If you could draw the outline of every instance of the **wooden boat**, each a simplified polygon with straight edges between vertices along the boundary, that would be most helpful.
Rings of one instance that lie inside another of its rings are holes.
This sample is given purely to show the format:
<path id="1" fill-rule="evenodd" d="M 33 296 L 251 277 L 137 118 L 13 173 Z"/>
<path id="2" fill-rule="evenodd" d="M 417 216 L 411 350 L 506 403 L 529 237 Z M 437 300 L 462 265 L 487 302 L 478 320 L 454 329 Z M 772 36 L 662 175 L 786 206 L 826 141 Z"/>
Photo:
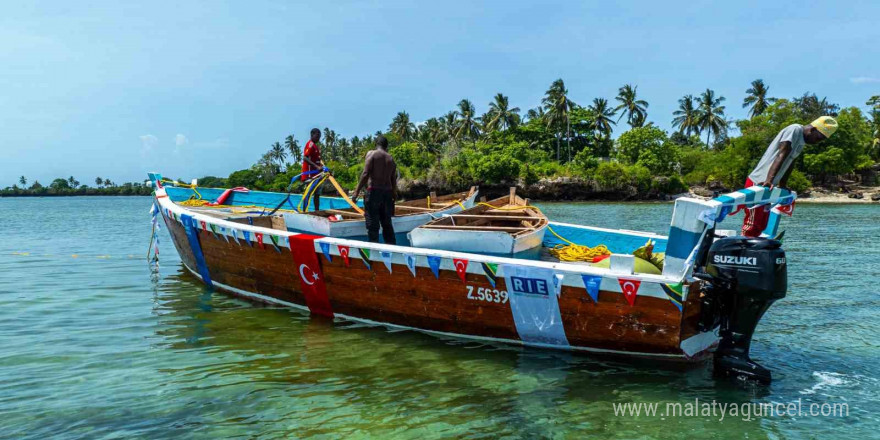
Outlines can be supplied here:
<path id="1" fill-rule="evenodd" d="M 475 186 L 468 191 L 440 196 L 434 195 L 425 198 L 395 203 L 395 212 L 392 223 L 397 234 L 405 234 L 439 216 L 456 213 L 473 206 L 478 192 Z M 286 225 L 290 230 L 327 236 L 351 238 L 360 237 L 365 238 L 367 234 L 364 215 L 351 208 L 342 209 L 335 208 L 303 213 L 289 212 L 282 212 Z"/>
<path id="2" fill-rule="evenodd" d="M 365 238 L 367 234 L 364 216 L 353 209 L 347 201 L 339 197 L 321 197 L 321 207 L 328 207 L 319 211 L 298 212 L 303 195 L 249 190 L 239 192 L 222 189 L 201 187 L 194 185 L 189 186 L 161 185 L 163 180 L 160 173 L 150 173 L 149 177 L 155 184 L 163 187 L 172 202 L 185 204 L 204 200 L 204 204 L 192 203 L 189 209 L 210 216 L 220 218 L 257 218 L 279 207 L 277 212 L 288 230 L 335 237 Z M 438 216 L 455 213 L 473 207 L 478 191 L 475 186 L 468 191 L 440 196 L 433 193 L 429 197 L 408 201 L 398 202 L 395 206 L 395 216 L 391 219 L 396 232 L 404 237 L 406 233 Z M 217 200 L 224 200 L 220 205 L 210 205 Z M 308 207 L 315 207 L 310 203 Z"/>
<path id="3" fill-rule="evenodd" d="M 585 264 L 512 258 L 398 245 L 390 245 L 291 232 L 271 218 L 261 226 L 209 216 L 173 202 L 164 187 L 155 189 L 154 221 L 164 220 L 185 269 L 209 287 L 256 301 L 300 309 L 316 315 L 481 341 L 679 362 L 697 362 L 709 358 L 714 350 L 715 370 L 720 374 L 770 381 L 770 372 L 748 358 L 750 338 L 761 316 L 773 301 L 786 295 L 785 256 L 777 241 L 736 237 L 715 238 L 716 224 L 738 205 L 773 204 L 771 220 L 765 234 L 774 237 L 779 223 L 779 206 L 791 203 L 796 195 L 784 189 L 755 186 L 708 201 L 686 198 L 676 200 L 668 236 L 550 222 L 556 234 L 590 247 L 602 242 L 621 255 L 609 269 Z M 655 243 L 655 252 L 667 252 L 661 275 L 634 273 L 632 268 L 618 263 L 650 237 Z M 546 236 L 544 246 L 555 245 L 555 236 Z"/>
<path id="4" fill-rule="evenodd" d="M 474 207 L 456 214 L 447 214 L 414 229 L 408 234 L 411 246 L 453 251 L 509 256 L 541 246 L 548 224 L 546 216 L 538 209 L 529 205 L 528 200 L 515 195 L 515 188 L 511 188 L 510 195 L 482 203 Z"/>

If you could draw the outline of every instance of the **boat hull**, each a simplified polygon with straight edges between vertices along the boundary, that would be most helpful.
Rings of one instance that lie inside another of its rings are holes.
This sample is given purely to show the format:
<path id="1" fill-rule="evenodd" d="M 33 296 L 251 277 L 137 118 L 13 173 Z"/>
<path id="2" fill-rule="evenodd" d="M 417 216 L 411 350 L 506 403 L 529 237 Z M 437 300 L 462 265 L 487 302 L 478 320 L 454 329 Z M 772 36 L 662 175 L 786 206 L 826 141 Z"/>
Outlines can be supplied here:
<path id="1" fill-rule="evenodd" d="M 616 278 L 603 279 L 596 301 L 591 299 L 574 275 L 565 277 L 558 298 L 558 306 L 567 344 L 563 346 L 523 338 L 512 313 L 505 278 L 499 276 L 493 283 L 473 262 L 463 274 L 457 272 L 452 258 L 447 258 L 434 274 L 424 255 L 416 255 L 413 273 L 404 260 L 405 253 L 419 249 L 331 239 L 336 244 L 325 257 L 317 240 L 307 254 L 294 254 L 290 246 L 276 246 L 248 241 L 236 235 L 234 240 L 205 227 L 192 227 L 189 233 L 181 221 L 186 210 L 160 199 L 162 215 L 185 267 L 199 278 L 205 273 L 210 274 L 209 284 L 216 288 L 254 300 L 310 310 L 308 298 L 303 288 L 302 266 L 298 272 L 296 262 L 306 257 L 316 259 L 333 317 L 473 339 L 549 348 L 654 358 L 677 361 L 701 360 L 717 339 L 696 329 L 699 306 L 698 295 L 688 295 L 681 311 L 667 298 L 643 284 L 641 288 L 645 294 L 632 306 L 614 286 L 619 282 Z M 397 251 L 388 262 L 390 271 L 379 258 L 366 260 L 371 267 L 352 254 L 347 264 L 337 251 L 343 244 L 372 249 L 374 258 L 384 249 Z M 297 234 L 274 231 L 292 242 Z M 264 228 L 253 228 L 253 232 L 271 233 Z M 193 239 L 198 243 L 199 259 L 194 250 Z M 233 225 L 246 230 L 247 225 Z"/>

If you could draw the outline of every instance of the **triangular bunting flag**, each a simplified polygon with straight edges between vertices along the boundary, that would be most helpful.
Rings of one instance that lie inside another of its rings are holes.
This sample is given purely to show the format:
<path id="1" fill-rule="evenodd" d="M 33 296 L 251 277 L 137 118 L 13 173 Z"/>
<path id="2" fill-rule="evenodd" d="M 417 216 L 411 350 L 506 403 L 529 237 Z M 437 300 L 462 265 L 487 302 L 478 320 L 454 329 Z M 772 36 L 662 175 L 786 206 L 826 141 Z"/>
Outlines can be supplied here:
<path id="1" fill-rule="evenodd" d="M 790 217 L 792 216 L 794 207 L 795 207 L 795 202 L 790 203 L 792 204 L 785 205 L 781 205 L 777 206 L 777 210 L 782 213 Z"/>
<path id="2" fill-rule="evenodd" d="M 341 257 L 342 257 L 345 265 L 347 268 L 350 264 L 349 255 L 350 250 L 349 246 L 337 245 L 337 247 Z"/>
<path id="3" fill-rule="evenodd" d="M 323 242 L 319 242 L 319 244 L 321 248 L 323 254 L 327 260 L 332 262 L 332 260 L 330 252 L 330 244 L 328 243 Z"/>
<path id="4" fill-rule="evenodd" d="M 250 231 L 244 230 L 241 232 L 243 233 L 244 239 L 248 245 L 252 247 L 253 245 L 250 239 Z"/>
<path id="5" fill-rule="evenodd" d="M 601 284 L 602 277 L 600 276 L 589 275 L 583 274 L 582 278 L 586 291 L 591 298 L 595 303 L 598 303 L 598 297 Z"/>
<path id="6" fill-rule="evenodd" d="M 216 226 L 213 224 L 209 224 L 209 227 L 215 239 L 219 239 L 216 229 Z"/>
<path id="7" fill-rule="evenodd" d="M 369 249 L 358 248 L 362 261 L 363 261 L 367 268 L 371 270 L 371 266 L 370 251 Z"/>
<path id="8" fill-rule="evenodd" d="M 482 262 L 481 265 L 487 279 L 493 288 L 497 287 L 496 286 L 497 273 L 498 263 L 492 263 Z"/>
<path id="9" fill-rule="evenodd" d="M 221 227 L 221 234 L 227 243 L 229 243 L 229 239 L 227 234 L 226 233 L 226 229 L 225 227 Z"/>
<path id="10" fill-rule="evenodd" d="M 630 306 L 634 306 L 634 304 L 640 284 L 641 280 L 635 280 L 623 278 L 619 278 L 618 280 L 621 288 L 626 299 Z"/>
<path id="11" fill-rule="evenodd" d="M 453 258 L 453 263 L 456 271 L 458 275 L 462 282 L 466 282 L 468 260 L 462 259 Z"/>
<path id="12" fill-rule="evenodd" d="M 255 232 L 254 234 L 259 248 L 264 250 L 263 235 L 262 233 Z"/>
<path id="13" fill-rule="evenodd" d="M 683 296 L 683 283 L 671 284 L 664 284 L 660 283 L 663 290 L 669 298 L 672 303 L 678 308 L 681 313 L 682 310 L 682 304 L 681 304 Z"/>
<path id="14" fill-rule="evenodd" d="M 392 254 L 391 252 L 381 251 L 380 254 L 383 261 L 385 265 L 389 272 L 390 273 L 392 273 Z"/>
<path id="15" fill-rule="evenodd" d="M 200 223 L 202 230 L 207 231 L 206 221 L 200 221 Z"/>
<path id="16" fill-rule="evenodd" d="M 274 235 L 269 235 L 271 243 L 275 251 L 279 253 L 281 252 L 279 245 L 279 237 Z"/>
<path id="17" fill-rule="evenodd" d="M 238 236 L 236 230 L 231 228 L 230 231 L 231 235 L 236 243 L 237 244 L 240 246 L 241 246 L 241 244 L 238 238 Z"/>
<path id="18" fill-rule="evenodd" d="M 410 254 L 404 254 L 406 264 L 409 269 L 414 277 L 416 277 L 416 258 L 414 255 Z"/>
<path id="19" fill-rule="evenodd" d="M 427 258 L 428 264 L 434 274 L 436 278 L 439 278 L 439 270 L 442 260 L 442 258 L 438 256 L 434 256 L 428 255 Z"/>

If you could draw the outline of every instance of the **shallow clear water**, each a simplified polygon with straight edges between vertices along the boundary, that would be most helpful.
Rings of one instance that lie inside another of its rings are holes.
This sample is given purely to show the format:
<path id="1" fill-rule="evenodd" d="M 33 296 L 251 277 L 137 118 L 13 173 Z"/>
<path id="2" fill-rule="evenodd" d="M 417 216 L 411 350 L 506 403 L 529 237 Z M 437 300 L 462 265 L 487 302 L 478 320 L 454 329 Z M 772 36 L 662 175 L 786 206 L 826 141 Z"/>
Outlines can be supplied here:
<path id="1" fill-rule="evenodd" d="M 421 334 L 315 319 L 291 310 L 260 307 L 206 290 L 183 270 L 167 235 L 162 237 L 160 270 L 152 273 L 145 262 L 149 233 L 149 198 L 82 198 L 0 199 L 0 438 L 104 438 L 335 437 L 420 438 L 453 437 L 562 438 L 592 436 L 599 438 L 877 438 L 880 388 L 880 349 L 877 337 L 880 258 L 878 206 L 798 206 L 793 219 L 785 223 L 790 282 L 789 295 L 773 306 L 758 328 L 752 355 L 774 371 L 774 383 L 766 389 L 713 381 L 709 365 L 683 369 L 441 339 Z M 675 417 L 614 415 L 614 402 L 690 402 L 694 401 L 727 403 L 758 402 L 848 403 L 848 417 L 735 417 L 705 416 Z M 554 220 L 666 233 L 672 204 L 540 204 Z"/>

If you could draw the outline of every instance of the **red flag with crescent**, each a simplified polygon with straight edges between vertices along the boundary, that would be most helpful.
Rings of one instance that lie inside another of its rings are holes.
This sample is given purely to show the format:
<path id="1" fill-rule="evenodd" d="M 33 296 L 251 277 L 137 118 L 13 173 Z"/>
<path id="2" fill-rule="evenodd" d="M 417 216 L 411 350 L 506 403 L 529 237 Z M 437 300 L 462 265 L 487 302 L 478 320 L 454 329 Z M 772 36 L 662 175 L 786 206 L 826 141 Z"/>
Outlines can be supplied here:
<path id="1" fill-rule="evenodd" d="M 260 249 L 264 249 L 264 245 L 263 238 L 264 238 L 262 233 L 255 232 L 255 237 L 258 244 L 258 246 Z"/>
<path id="2" fill-rule="evenodd" d="M 305 299 L 306 304 L 312 314 L 333 317 L 332 308 L 327 294 L 322 271 L 313 241 L 322 237 L 304 234 L 290 236 L 290 247 L 295 267 L 295 272 L 300 281 L 300 287 Z"/>
<path id="3" fill-rule="evenodd" d="M 347 267 L 350 265 L 349 258 L 349 254 L 350 250 L 349 246 L 339 245 L 337 245 L 338 249 L 339 252 L 344 261 L 345 266 Z"/>
<path id="4" fill-rule="evenodd" d="M 637 292 L 640 286 L 640 280 L 635 280 L 623 278 L 619 278 L 618 280 L 626 300 L 633 307 L 636 298 Z"/>
<path id="5" fill-rule="evenodd" d="M 206 221 L 200 221 L 200 224 L 202 228 L 202 230 L 207 231 Z"/>
<path id="6" fill-rule="evenodd" d="M 777 209 L 780 212 L 786 215 L 791 217 L 793 213 L 795 202 L 790 203 L 792 204 L 778 206 Z"/>
<path id="7" fill-rule="evenodd" d="M 466 282 L 468 260 L 462 259 L 453 258 L 453 262 L 456 271 L 458 275 L 462 282 Z"/>

